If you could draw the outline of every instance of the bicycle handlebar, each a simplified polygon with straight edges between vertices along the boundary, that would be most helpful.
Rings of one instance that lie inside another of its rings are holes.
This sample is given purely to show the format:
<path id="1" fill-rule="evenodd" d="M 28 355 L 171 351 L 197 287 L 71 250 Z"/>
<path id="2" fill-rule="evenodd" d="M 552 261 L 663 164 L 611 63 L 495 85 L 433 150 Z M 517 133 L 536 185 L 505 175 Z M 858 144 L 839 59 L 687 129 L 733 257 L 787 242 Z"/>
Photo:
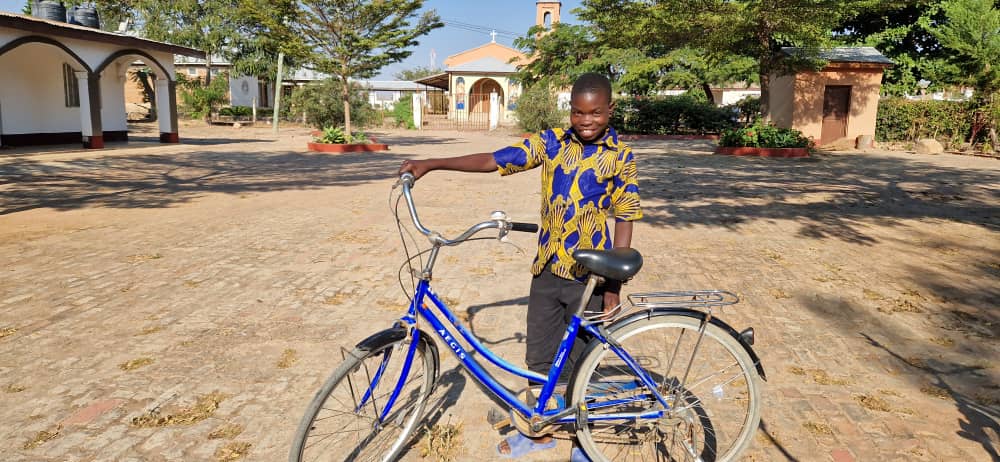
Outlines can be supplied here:
<path id="1" fill-rule="evenodd" d="M 411 190 L 416 180 L 413 174 L 407 172 L 400 175 L 397 186 L 401 186 L 403 195 L 410 213 L 411 218 L 417 230 L 429 238 L 434 245 L 452 246 L 461 243 L 482 230 L 495 228 L 500 230 L 500 239 L 510 231 L 534 233 L 538 231 L 538 225 L 532 223 L 510 222 L 504 212 L 494 212 L 490 221 L 478 223 L 453 239 L 448 239 L 436 232 L 424 227 L 420 221 L 412 196 Z"/>

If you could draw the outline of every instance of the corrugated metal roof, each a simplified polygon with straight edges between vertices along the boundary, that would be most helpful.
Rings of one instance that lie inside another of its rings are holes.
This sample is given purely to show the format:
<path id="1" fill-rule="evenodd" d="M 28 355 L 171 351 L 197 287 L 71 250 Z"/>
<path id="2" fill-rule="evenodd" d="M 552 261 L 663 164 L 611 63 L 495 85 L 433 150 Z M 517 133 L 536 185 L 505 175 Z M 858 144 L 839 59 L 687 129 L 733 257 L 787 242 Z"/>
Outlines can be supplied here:
<path id="1" fill-rule="evenodd" d="M 471 72 L 494 73 L 512 73 L 517 72 L 517 68 L 513 64 L 507 63 L 493 57 L 485 57 L 477 60 L 465 63 L 447 69 L 448 72 Z"/>
<path id="2" fill-rule="evenodd" d="M 32 16 L 0 11 L 0 27 L 7 27 L 24 31 L 106 43 L 122 46 L 143 49 L 147 49 L 180 55 L 199 57 L 204 57 L 204 52 L 190 48 L 147 39 L 64 22 L 54 21 Z"/>
<path id="3" fill-rule="evenodd" d="M 369 80 L 356 81 L 363 87 L 371 90 L 398 91 L 415 91 L 424 90 L 426 86 L 410 81 L 391 81 Z"/>
<path id="4" fill-rule="evenodd" d="M 837 47 L 827 49 L 819 50 L 818 55 L 819 58 L 830 62 L 861 63 L 868 63 L 892 65 L 893 61 L 881 54 L 878 50 L 873 47 Z M 787 55 L 794 56 L 803 52 L 803 48 L 789 47 L 784 47 L 780 50 Z"/>

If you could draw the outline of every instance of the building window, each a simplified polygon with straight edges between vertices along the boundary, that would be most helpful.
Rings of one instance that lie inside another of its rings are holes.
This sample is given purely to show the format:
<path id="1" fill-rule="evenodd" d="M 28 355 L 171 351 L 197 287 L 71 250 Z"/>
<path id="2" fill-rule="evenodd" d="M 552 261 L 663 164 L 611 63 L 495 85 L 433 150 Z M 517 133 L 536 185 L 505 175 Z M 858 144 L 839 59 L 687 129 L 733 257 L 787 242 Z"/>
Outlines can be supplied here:
<path id="1" fill-rule="evenodd" d="M 190 76 L 197 76 L 198 74 L 198 72 L 196 68 L 194 67 L 188 67 L 187 70 L 187 74 Z"/>
<path id="2" fill-rule="evenodd" d="M 79 88 L 74 69 L 68 64 L 64 63 L 63 66 L 64 84 L 65 104 L 66 107 L 80 107 Z"/>

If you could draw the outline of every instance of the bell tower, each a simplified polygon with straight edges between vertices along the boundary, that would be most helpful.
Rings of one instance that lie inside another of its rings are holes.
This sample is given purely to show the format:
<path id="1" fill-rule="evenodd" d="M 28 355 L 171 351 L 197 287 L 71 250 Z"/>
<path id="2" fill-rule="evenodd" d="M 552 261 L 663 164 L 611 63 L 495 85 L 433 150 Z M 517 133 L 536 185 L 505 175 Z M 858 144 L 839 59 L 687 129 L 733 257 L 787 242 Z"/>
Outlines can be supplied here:
<path id="1" fill-rule="evenodd" d="M 550 29 L 554 24 L 558 23 L 560 19 L 561 1 L 536 1 L 536 25 L 545 27 L 546 29 Z"/>

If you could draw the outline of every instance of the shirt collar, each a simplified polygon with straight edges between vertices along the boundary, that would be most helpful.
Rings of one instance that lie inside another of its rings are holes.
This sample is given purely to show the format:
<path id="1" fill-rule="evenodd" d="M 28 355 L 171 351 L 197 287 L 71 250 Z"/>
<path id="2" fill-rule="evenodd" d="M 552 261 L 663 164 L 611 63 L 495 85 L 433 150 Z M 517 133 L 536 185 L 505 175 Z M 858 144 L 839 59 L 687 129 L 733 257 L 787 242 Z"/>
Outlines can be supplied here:
<path id="1" fill-rule="evenodd" d="M 615 147 L 618 143 L 618 137 L 616 132 L 612 126 L 608 126 L 603 136 L 590 144 L 599 145 L 604 145 L 608 147 Z M 564 131 L 563 138 L 566 139 L 570 139 L 580 143 L 584 144 L 576 134 L 572 127 Z"/>

